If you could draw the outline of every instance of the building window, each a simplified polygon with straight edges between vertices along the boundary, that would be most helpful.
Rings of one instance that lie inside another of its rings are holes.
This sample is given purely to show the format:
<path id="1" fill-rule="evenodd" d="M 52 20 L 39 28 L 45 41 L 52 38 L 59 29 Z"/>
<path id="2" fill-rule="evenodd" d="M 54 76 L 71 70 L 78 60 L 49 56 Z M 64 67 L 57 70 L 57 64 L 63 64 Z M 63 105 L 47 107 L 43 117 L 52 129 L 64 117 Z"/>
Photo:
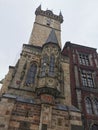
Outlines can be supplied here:
<path id="1" fill-rule="evenodd" d="M 54 71 L 55 59 L 54 55 L 51 55 L 50 58 L 49 71 L 49 75 L 54 75 Z"/>
<path id="2" fill-rule="evenodd" d="M 89 56 L 84 54 L 79 54 L 79 60 L 80 64 L 84 65 L 88 65 L 86 66 L 90 65 L 89 58 Z"/>
<path id="3" fill-rule="evenodd" d="M 91 98 L 86 98 L 85 102 L 86 110 L 88 114 L 92 114 L 93 113 L 92 110 L 92 103 L 90 99 Z"/>
<path id="4" fill-rule="evenodd" d="M 82 85 L 86 87 L 90 87 L 93 88 L 94 86 L 93 78 L 92 73 L 84 71 L 81 72 Z"/>
<path id="5" fill-rule="evenodd" d="M 33 84 L 35 80 L 35 76 L 37 71 L 37 66 L 34 62 L 30 67 L 29 71 L 28 71 L 26 79 L 26 83 L 27 85 L 32 84 Z"/>
<path id="6" fill-rule="evenodd" d="M 93 106 L 94 112 L 97 116 L 98 114 L 98 100 L 96 98 L 93 102 Z"/>
<path id="7" fill-rule="evenodd" d="M 46 72 L 46 66 L 48 62 L 48 57 L 49 56 L 45 55 L 42 60 L 41 67 L 41 75 L 44 76 L 45 76 Z"/>

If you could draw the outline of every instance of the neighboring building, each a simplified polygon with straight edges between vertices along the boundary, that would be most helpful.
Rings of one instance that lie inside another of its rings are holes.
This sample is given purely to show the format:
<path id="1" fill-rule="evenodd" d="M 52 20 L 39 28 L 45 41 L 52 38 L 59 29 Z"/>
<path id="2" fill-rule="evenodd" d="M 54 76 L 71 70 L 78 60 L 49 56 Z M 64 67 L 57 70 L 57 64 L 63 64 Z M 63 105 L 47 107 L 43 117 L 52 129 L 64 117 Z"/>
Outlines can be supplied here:
<path id="1" fill-rule="evenodd" d="M 84 121 L 85 130 L 98 130 L 98 55 L 95 48 L 92 48 L 80 45 L 74 44 L 70 42 L 66 42 L 65 47 L 64 45 L 63 52 L 62 50 L 63 55 L 67 55 L 69 57 L 70 71 L 70 78 L 71 94 L 72 98 L 71 101 L 73 105 L 80 109 L 82 113 L 82 117 Z"/>
<path id="2" fill-rule="evenodd" d="M 15 66 L 9 66 L 9 71 L 4 80 L 3 81 L 3 85 L 1 90 L 0 107 L 0 130 L 61 130 L 84 130 L 82 123 L 81 115 L 81 111 L 72 105 L 71 100 L 72 96 L 71 95 L 70 83 L 69 60 L 68 56 L 62 53 L 61 48 L 61 24 L 63 21 L 63 17 L 61 13 L 58 15 L 53 14 L 53 12 L 49 10 L 43 11 L 40 5 L 35 11 L 36 17 L 34 24 L 33 30 L 30 37 L 29 44 L 24 44 L 22 51 L 20 55 L 20 58 Z M 73 103 L 77 106 L 77 104 Z"/>

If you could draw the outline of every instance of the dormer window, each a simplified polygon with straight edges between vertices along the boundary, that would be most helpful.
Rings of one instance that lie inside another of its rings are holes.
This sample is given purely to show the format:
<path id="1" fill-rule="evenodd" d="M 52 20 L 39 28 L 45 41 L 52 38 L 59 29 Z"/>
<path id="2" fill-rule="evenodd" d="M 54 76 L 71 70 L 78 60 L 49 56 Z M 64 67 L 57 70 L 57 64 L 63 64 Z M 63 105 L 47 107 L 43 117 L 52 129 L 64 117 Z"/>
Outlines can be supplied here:
<path id="1" fill-rule="evenodd" d="M 90 65 L 89 58 L 89 56 L 85 54 L 79 54 L 79 63 L 83 65 L 87 65 L 86 66 Z"/>

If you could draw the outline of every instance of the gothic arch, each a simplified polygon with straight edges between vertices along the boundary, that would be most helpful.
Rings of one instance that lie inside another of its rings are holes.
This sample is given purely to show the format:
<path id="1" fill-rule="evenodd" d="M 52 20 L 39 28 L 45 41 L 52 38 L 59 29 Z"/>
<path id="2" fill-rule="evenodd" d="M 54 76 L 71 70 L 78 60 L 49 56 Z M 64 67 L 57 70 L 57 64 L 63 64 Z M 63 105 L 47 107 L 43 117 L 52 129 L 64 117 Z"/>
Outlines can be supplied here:
<path id="1" fill-rule="evenodd" d="M 96 99 L 93 99 L 93 108 L 94 114 L 98 115 L 98 99 L 94 98 Z"/>
<path id="2" fill-rule="evenodd" d="M 92 102 L 90 98 L 88 97 L 85 98 L 85 103 L 86 111 L 88 114 L 92 114 L 93 113 L 92 106 Z"/>
<path id="3" fill-rule="evenodd" d="M 26 85 L 34 84 L 35 82 L 35 78 L 37 71 L 37 63 L 36 62 L 32 62 L 30 65 L 29 69 L 27 73 L 26 80 Z"/>

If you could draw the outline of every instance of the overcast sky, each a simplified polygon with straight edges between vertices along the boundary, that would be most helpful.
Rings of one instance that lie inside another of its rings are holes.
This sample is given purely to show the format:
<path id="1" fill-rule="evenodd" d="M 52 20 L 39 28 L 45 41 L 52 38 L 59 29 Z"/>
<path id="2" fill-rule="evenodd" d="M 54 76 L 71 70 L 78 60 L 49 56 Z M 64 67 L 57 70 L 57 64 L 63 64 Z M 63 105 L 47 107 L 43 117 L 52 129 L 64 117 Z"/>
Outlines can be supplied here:
<path id="1" fill-rule="evenodd" d="M 98 0 L 0 0 L 0 63 L 1 61 L 0 68 L 0 79 L 3 79 L 7 73 L 9 65 L 15 65 L 16 62 L 19 57 L 22 48 L 22 44 L 24 43 L 28 44 L 29 39 L 35 17 L 34 13 L 36 8 L 41 4 L 43 10 L 49 9 L 53 11 L 55 14 L 59 14 L 59 13 L 61 9 L 64 19 L 64 21 L 62 25 L 62 44 L 63 46 L 66 41 L 71 41 L 71 42 L 96 48 L 98 48 Z"/>

